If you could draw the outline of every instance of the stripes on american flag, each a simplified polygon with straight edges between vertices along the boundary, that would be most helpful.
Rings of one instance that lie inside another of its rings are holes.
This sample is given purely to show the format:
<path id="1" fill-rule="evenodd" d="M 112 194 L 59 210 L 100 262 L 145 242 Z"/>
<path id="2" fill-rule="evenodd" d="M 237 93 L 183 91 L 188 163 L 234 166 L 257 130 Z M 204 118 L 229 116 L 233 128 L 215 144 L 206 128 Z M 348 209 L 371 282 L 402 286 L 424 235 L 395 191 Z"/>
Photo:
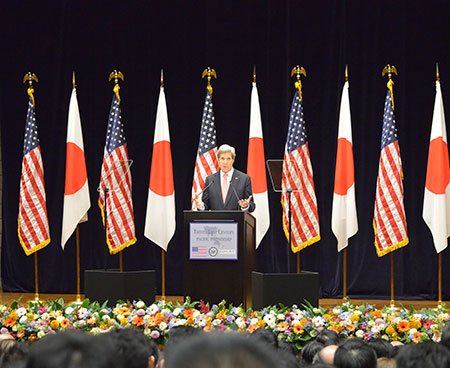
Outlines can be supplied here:
<path id="1" fill-rule="evenodd" d="M 206 95 L 203 112 L 199 144 L 195 164 L 191 200 L 192 209 L 195 207 L 195 196 L 204 189 L 205 181 L 206 177 L 218 171 L 219 167 L 217 157 L 216 132 L 212 100 L 209 90 L 207 90 Z"/>
<path id="2" fill-rule="evenodd" d="M 18 224 L 18 236 L 21 244 L 26 254 L 29 255 L 41 249 L 50 243 L 50 236 L 46 204 L 46 198 L 42 159 L 38 134 L 32 97 L 30 95 L 26 120 L 20 188 Z"/>
<path id="3" fill-rule="evenodd" d="M 100 183 L 99 198 L 98 202 L 101 210 L 104 224 L 105 219 L 104 212 L 104 190 L 108 188 L 107 199 L 107 243 L 111 254 L 117 253 L 136 242 L 131 186 L 132 188 L 130 165 L 127 148 L 126 140 L 121 119 L 121 111 L 117 95 L 113 96 L 109 117 Z"/>
<path id="4" fill-rule="evenodd" d="M 320 240 L 320 234 L 318 213 L 313 178 L 313 173 L 306 135 L 302 104 L 298 90 L 297 90 L 292 103 L 282 171 L 282 181 L 283 227 L 287 238 L 289 238 L 289 219 L 288 215 L 289 205 L 289 197 L 286 189 L 292 189 L 291 201 L 292 227 L 292 251 L 297 252 L 306 247 Z"/>
<path id="5" fill-rule="evenodd" d="M 383 256 L 392 251 L 404 246 L 409 243 L 407 232 L 406 220 L 403 200 L 402 167 L 401 159 L 397 137 L 397 130 L 395 124 L 395 118 L 390 90 L 388 89 L 386 95 L 383 120 L 383 127 L 381 143 L 381 150 L 376 190 L 376 194 L 373 225 L 375 234 L 375 245 L 377 253 L 379 257 Z"/>

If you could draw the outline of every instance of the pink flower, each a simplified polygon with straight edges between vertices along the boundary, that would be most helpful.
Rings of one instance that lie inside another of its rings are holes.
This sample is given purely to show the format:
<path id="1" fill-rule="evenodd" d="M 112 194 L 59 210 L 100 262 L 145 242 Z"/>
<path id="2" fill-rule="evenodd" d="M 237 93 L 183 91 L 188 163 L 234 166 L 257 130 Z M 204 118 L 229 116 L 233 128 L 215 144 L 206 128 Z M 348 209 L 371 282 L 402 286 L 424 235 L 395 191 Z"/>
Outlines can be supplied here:
<path id="1" fill-rule="evenodd" d="M 150 335 L 154 340 L 158 339 L 160 336 L 160 332 L 156 330 L 153 330 Z"/>
<path id="2" fill-rule="evenodd" d="M 136 311 L 137 315 L 141 316 L 145 315 L 145 311 L 142 309 L 140 309 Z"/>
<path id="3" fill-rule="evenodd" d="M 42 306 L 41 305 L 38 309 L 39 313 L 42 314 L 46 312 L 46 308 Z"/>

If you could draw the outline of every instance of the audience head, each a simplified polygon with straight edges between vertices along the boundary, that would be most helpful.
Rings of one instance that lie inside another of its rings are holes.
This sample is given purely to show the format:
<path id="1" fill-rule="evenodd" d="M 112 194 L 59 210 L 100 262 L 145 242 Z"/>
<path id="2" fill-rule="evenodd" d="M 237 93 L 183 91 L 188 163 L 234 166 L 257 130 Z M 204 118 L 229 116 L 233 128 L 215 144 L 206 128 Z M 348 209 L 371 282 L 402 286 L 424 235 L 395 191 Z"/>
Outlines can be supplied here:
<path id="1" fill-rule="evenodd" d="M 337 345 L 329 345 L 327 346 L 326 346 L 318 352 L 315 356 L 313 360 L 313 363 L 323 363 L 331 365 L 333 364 L 336 351 L 337 351 L 338 347 Z"/>
<path id="2" fill-rule="evenodd" d="M 338 368 L 377 368 L 377 359 L 375 351 L 366 343 L 362 340 L 355 339 L 351 339 L 344 342 L 337 350 L 334 357 L 334 365 Z"/>
<path id="3" fill-rule="evenodd" d="M 30 350 L 29 359 L 25 368 L 60 368 L 64 367 L 77 368 L 83 368 L 87 367 L 94 368 L 121 368 L 122 366 L 119 362 L 114 348 L 111 344 L 109 339 L 101 338 L 79 332 L 71 331 L 48 335 L 32 345 Z"/>
<path id="4" fill-rule="evenodd" d="M 200 335 L 187 340 L 179 345 L 176 350 L 172 350 L 168 356 L 166 356 L 164 368 L 245 368 L 268 368 L 277 367 L 280 361 L 277 355 L 277 351 L 269 346 L 264 344 L 257 340 L 251 340 L 242 336 L 237 333 L 211 333 Z"/>
<path id="5" fill-rule="evenodd" d="M 450 352 L 445 347 L 440 344 L 429 342 L 406 345 L 400 349 L 395 359 L 398 368 L 431 368 L 450 367 Z"/>
<path id="6" fill-rule="evenodd" d="M 442 335 L 441 338 L 441 344 L 450 350 L 450 322 L 447 322 L 443 329 Z"/>
<path id="7" fill-rule="evenodd" d="M 393 358 L 382 357 L 377 359 L 377 368 L 395 368 L 397 367 L 396 362 L 394 358 Z"/>
<path id="8" fill-rule="evenodd" d="M 0 340 L 0 355 L 2 354 L 12 346 L 16 344 L 17 342 L 12 337 L 10 338 Z"/>
<path id="9" fill-rule="evenodd" d="M 392 356 L 393 347 L 391 343 L 387 341 L 380 338 L 371 339 L 368 343 L 370 347 L 374 349 L 377 356 L 377 358 L 385 357 L 388 358 Z"/>
<path id="10" fill-rule="evenodd" d="M 340 340 L 339 336 L 336 331 L 325 329 L 318 334 L 316 341 L 321 343 L 325 345 L 325 346 L 330 345 L 339 345 Z"/>
<path id="11" fill-rule="evenodd" d="M 176 326 L 171 328 L 168 334 L 168 338 L 166 343 L 164 347 L 164 360 L 172 353 L 172 351 L 176 351 L 179 345 L 187 341 L 196 336 L 204 334 L 203 330 L 196 328 L 188 326 Z"/>
<path id="12" fill-rule="evenodd" d="M 6 349 L 1 356 L 0 363 L 0 367 L 4 368 L 15 367 L 24 367 L 29 355 L 30 347 L 30 342 L 16 342 Z"/>
<path id="13" fill-rule="evenodd" d="M 267 344 L 271 346 L 275 349 L 279 348 L 278 347 L 278 342 L 276 334 L 271 330 L 263 328 L 259 328 L 249 335 L 248 335 L 251 340 L 260 340 L 262 343 Z"/>
<path id="14" fill-rule="evenodd" d="M 149 367 L 151 368 L 156 366 L 158 359 L 158 347 L 154 342 L 140 331 L 135 329 L 126 328 L 122 329 L 116 329 L 107 334 L 111 339 L 112 343 L 125 367 L 130 368 L 145 368 Z"/>
<path id="15" fill-rule="evenodd" d="M 292 344 L 285 341 L 285 340 L 282 340 L 278 341 L 278 349 L 279 351 L 288 353 L 293 355 L 296 356 L 297 354 L 296 350 Z"/>
<path id="16" fill-rule="evenodd" d="M 324 345 L 322 343 L 315 341 L 311 341 L 304 346 L 301 351 L 301 356 L 303 360 L 310 364 L 313 362 L 314 357 L 319 351 L 323 349 Z"/>

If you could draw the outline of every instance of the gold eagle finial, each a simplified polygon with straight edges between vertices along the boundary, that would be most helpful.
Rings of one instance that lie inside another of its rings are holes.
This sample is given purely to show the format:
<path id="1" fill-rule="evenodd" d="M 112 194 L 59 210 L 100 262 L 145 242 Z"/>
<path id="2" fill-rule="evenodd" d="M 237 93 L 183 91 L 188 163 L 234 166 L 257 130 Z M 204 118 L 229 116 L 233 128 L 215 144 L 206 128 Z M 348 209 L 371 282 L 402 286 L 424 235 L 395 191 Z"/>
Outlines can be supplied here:
<path id="1" fill-rule="evenodd" d="M 300 98 L 301 102 L 302 100 L 302 85 L 300 76 L 303 75 L 306 77 L 306 71 L 304 67 L 299 67 L 299 65 L 298 65 L 292 69 L 291 72 L 291 76 L 292 78 L 295 74 L 297 79 L 294 84 L 296 89 L 298 89 Z"/>
<path id="2" fill-rule="evenodd" d="M 216 80 L 217 78 L 217 76 L 215 70 L 210 68 L 211 67 L 207 67 L 203 72 L 202 74 L 202 78 L 205 78 L 203 77 L 207 76 L 207 87 L 206 87 L 210 93 L 211 96 L 213 92 L 213 89 L 211 85 L 211 79 L 212 75 Z"/>

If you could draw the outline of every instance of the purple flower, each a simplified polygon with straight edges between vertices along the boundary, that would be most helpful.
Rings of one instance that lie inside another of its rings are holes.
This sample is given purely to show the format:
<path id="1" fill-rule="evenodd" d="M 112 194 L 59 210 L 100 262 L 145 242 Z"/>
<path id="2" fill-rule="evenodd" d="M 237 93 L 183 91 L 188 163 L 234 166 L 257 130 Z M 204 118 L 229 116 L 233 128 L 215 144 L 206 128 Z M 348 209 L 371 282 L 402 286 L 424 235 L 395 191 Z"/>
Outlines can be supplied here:
<path id="1" fill-rule="evenodd" d="M 150 335 L 154 340 L 158 339 L 160 336 L 160 332 L 156 330 L 153 330 Z"/>

